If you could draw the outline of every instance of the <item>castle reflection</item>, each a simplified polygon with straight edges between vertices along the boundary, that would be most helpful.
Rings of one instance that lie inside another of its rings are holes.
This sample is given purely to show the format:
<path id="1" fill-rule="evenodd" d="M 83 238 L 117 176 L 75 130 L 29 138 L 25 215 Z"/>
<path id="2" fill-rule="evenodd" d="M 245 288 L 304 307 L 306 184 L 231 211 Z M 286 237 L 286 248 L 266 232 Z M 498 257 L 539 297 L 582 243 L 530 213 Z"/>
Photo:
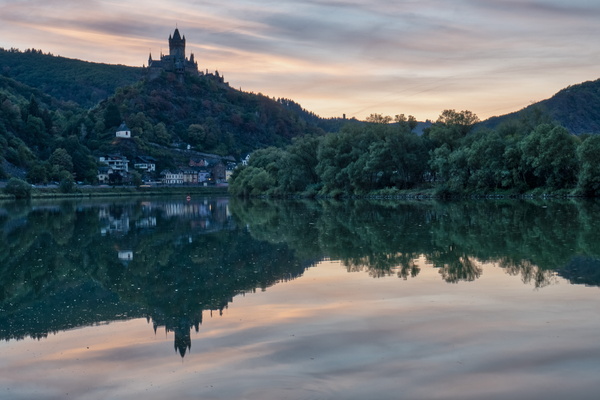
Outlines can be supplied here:
<path id="1" fill-rule="evenodd" d="M 600 237 L 593 223 L 600 215 L 600 205 L 595 202 L 554 202 L 544 203 L 516 201 L 441 204 L 434 202 L 393 203 L 353 202 L 293 202 L 243 201 L 215 197 L 183 202 L 170 199 L 66 202 L 56 203 L 5 203 L 0 208 L 0 338 L 7 340 L 29 337 L 40 339 L 59 331 L 103 322 L 146 317 L 155 330 L 162 329 L 175 334 L 175 350 L 183 357 L 191 348 L 191 331 L 200 331 L 204 311 L 222 313 L 235 296 L 300 277 L 306 269 L 323 259 L 340 260 L 349 272 L 363 271 L 374 277 L 396 276 L 404 280 L 417 277 L 424 265 L 435 268 L 445 282 L 454 284 L 478 279 L 483 273 L 482 263 L 492 264 L 538 288 L 552 284 L 558 275 L 578 284 L 600 286 Z"/>

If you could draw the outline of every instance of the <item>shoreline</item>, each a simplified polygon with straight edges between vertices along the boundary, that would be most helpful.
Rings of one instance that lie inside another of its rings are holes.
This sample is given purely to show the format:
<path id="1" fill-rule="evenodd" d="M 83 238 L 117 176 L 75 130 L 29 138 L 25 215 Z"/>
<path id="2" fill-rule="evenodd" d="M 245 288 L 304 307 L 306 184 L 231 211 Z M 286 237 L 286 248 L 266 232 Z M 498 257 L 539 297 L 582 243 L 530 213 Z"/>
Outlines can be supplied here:
<path id="1" fill-rule="evenodd" d="M 153 196 L 186 195 L 228 195 L 228 186 L 208 187 L 174 187 L 168 186 L 166 187 L 136 188 L 132 187 L 93 187 L 77 188 L 73 193 L 63 193 L 57 188 L 32 188 L 30 199 L 55 199 L 114 197 Z M 0 200 L 16 200 L 15 196 L 0 193 Z"/>

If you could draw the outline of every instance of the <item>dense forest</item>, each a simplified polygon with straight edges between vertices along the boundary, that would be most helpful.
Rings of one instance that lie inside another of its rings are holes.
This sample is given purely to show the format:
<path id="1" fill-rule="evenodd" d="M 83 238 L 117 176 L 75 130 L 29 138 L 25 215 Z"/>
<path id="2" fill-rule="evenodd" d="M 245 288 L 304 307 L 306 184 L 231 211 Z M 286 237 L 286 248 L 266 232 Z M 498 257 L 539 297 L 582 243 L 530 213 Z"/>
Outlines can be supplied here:
<path id="1" fill-rule="evenodd" d="M 117 88 L 135 83 L 144 77 L 144 68 L 86 62 L 45 53 L 40 50 L 32 49 L 21 51 L 14 49 L 7 50 L 0 48 L 0 74 L 15 80 L 64 102 L 73 102 L 84 108 L 90 108 L 113 94 Z"/>
<path id="2" fill-rule="evenodd" d="M 292 144 L 282 148 L 270 148 L 258 150 L 252 154 L 248 166 L 234 172 L 230 186 L 231 193 L 242 196 L 272 196 L 301 195 L 306 196 L 385 195 L 399 195 L 404 190 L 428 190 L 437 196 L 542 193 L 600 196 L 600 135 L 575 136 L 543 114 L 533 111 L 521 114 L 519 119 L 508 120 L 493 129 L 478 125 L 479 119 L 470 111 L 445 110 L 431 127 L 421 136 L 414 134 L 409 119 L 392 124 L 390 117 L 374 115 L 370 119 L 379 122 L 361 126 L 348 126 L 337 133 L 296 138 Z"/>
<path id="3" fill-rule="evenodd" d="M 592 133 L 600 133 L 600 80 L 595 80 L 573 85 L 561 90 L 550 98 L 533 104 L 519 111 L 501 116 L 491 118 L 483 122 L 482 125 L 493 128 L 504 122 L 525 117 L 528 114 L 534 113 L 543 114 L 551 120 L 564 127 L 571 133 L 577 135 Z"/>

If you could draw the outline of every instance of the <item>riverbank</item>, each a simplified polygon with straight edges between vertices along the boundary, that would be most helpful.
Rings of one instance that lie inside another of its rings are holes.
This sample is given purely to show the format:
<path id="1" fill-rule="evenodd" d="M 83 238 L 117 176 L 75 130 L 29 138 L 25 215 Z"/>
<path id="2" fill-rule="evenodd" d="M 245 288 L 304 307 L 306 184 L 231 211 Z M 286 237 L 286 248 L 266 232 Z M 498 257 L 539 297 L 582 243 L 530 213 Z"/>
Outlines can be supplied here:
<path id="1" fill-rule="evenodd" d="M 357 200 L 355 199 L 372 200 L 424 200 L 428 199 L 447 200 L 465 200 L 488 199 L 544 199 L 585 198 L 590 196 L 585 196 L 572 190 L 552 190 L 544 188 L 538 188 L 526 192 L 522 192 L 506 190 L 498 190 L 487 192 L 481 192 L 469 191 L 457 192 L 441 191 L 436 188 L 427 188 L 405 189 L 388 188 L 361 194 L 350 194 L 340 191 L 330 194 L 306 193 L 308 192 L 275 196 L 269 195 L 257 195 L 248 197 L 263 198 L 320 199 Z"/>
<path id="2" fill-rule="evenodd" d="M 191 195 L 228 195 L 228 190 L 227 186 L 193 187 L 195 186 L 177 187 L 168 186 L 160 187 L 116 187 L 85 186 L 87 187 L 77 187 L 72 193 L 64 193 L 60 191 L 58 187 L 38 187 L 32 188 L 30 197 L 35 199 L 54 198 L 83 198 L 114 197 L 148 196 Z M 15 196 L 0 193 L 0 200 L 12 200 Z"/>

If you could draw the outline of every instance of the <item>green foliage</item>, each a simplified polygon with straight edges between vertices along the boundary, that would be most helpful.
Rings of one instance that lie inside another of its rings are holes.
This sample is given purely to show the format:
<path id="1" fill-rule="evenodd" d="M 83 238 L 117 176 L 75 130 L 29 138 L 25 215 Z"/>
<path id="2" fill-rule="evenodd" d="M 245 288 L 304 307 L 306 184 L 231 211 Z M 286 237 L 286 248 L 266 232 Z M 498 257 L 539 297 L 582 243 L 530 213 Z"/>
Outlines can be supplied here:
<path id="1" fill-rule="evenodd" d="M 107 106 L 104 111 L 103 120 L 105 128 L 115 128 L 122 123 L 122 119 L 121 114 L 117 105 L 113 102 L 109 102 Z"/>
<path id="2" fill-rule="evenodd" d="M 105 132 L 94 132 L 107 139 L 115 133 L 106 130 L 117 123 L 116 110 L 131 129 L 134 136 L 138 135 L 146 143 L 154 143 L 169 147 L 173 143 L 184 145 L 188 144 L 200 151 L 240 157 L 255 149 L 271 146 L 283 146 L 289 144 L 292 138 L 308 133 L 321 133 L 320 129 L 304 120 L 278 102 L 262 95 L 238 91 L 208 75 L 197 77 L 187 76 L 183 83 L 171 79 L 166 75 L 150 81 L 143 81 L 121 88 L 108 100 L 99 104 L 90 114 L 90 119 L 103 121 Z M 108 115 L 115 115 L 109 122 Z"/>
<path id="3" fill-rule="evenodd" d="M 578 148 L 577 152 L 580 162 L 580 172 L 578 177 L 577 188 L 580 193 L 587 196 L 600 196 L 600 136 L 596 135 L 586 138 Z"/>
<path id="4" fill-rule="evenodd" d="M 520 142 L 520 148 L 522 152 L 522 166 L 524 174 L 528 178 L 529 186 L 533 188 L 545 186 L 554 189 L 568 188 L 574 186 L 578 171 L 578 164 L 576 156 L 576 143 L 574 137 L 567 132 L 565 128 L 548 124 L 542 124 Z"/>
<path id="5" fill-rule="evenodd" d="M 233 195 L 243 197 L 264 195 L 267 191 L 273 187 L 275 182 L 274 177 L 265 170 L 261 168 L 257 168 L 252 166 L 246 166 L 248 167 L 239 168 L 233 176 L 232 176 L 229 189 Z"/>
<path id="6" fill-rule="evenodd" d="M 51 167 L 56 168 L 60 171 L 64 170 L 68 172 L 72 172 L 73 168 L 73 162 L 72 158 L 67 151 L 63 148 L 57 148 L 52 154 L 48 161 L 49 161 Z"/>
<path id="7" fill-rule="evenodd" d="M 131 172 L 131 183 L 136 187 L 137 187 L 143 184 L 142 176 L 139 172 L 134 170 L 134 171 Z"/>
<path id="8" fill-rule="evenodd" d="M 7 183 L 4 189 L 4 193 L 15 196 L 15 198 L 19 199 L 23 199 L 31 197 L 31 185 L 24 181 L 17 178 L 11 178 Z"/>
<path id="9" fill-rule="evenodd" d="M 74 191 L 75 187 L 75 183 L 72 174 L 65 170 L 64 170 L 60 172 L 59 177 L 59 190 L 63 193 L 71 193 Z"/>
<path id="10" fill-rule="evenodd" d="M 433 185 L 437 194 L 442 197 L 459 196 L 468 194 L 483 195 L 498 192 L 567 193 L 577 188 L 579 194 L 590 196 L 598 194 L 600 169 L 595 164 L 596 157 L 595 140 L 586 139 L 587 144 L 579 149 L 581 141 L 562 127 L 554 124 L 541 123 L 528 130 L 533 121 L 544 121 L 539 115 L 511 124 L 505 124 L 496 130 L 482 128 L 472 130 L 477 117 L 467 111 L 458 113 L 453 110 L 445 110 L 426 136 L 421 137 L 410 133 L 411 127 L 405 118 L 398 116 L 399 124 L 389 124 L 376 114 L 371 119 L 375 123 L 360 125 L 348 125 L 338 133 L 311 139 L 303 138 L 279 152 L 275 149 L 253 153 L 250 165 L 266 172 L 270 187 L 243 189 L 243 181 L 237 181 L 235 193 L 277 196 L 294 194 L 337 196 L 388 193 L 387 189 L 403 190 Z M 310 156 L 299 159 L 299 154 Z"/>
<path id="11" fill-rule="evenodd" d="M 275 196 L 302 194 L 306 196 L 314 196 L 320 193 L 330 196 L 336 196 L 344 194 L 361 194 L 369 191 L 392 187 L 406 189 L 423 182 L 427 164 L 427 148 L 424 139 L 409 132 L 410 125 L 396 125 L 379 123 L 366 125 L 349 125 L 343 128 L 341 132 L 324 136 L 307 136 L 296 138 L 292 144 L 283 149 L 271 148 L 259 150 L 253 153 L 250 159 L 249 169 L 234 175 L 231 185 L 231 193 L 245 195 L 257 194 Z M 270 186 L 263 185 L 261 190 L 255 185 L 245 188 L 251 181 L 250 176 L 258 175 L 259 170 L 264 172 L 269 179 L 260 179 L 261 184 L 267 182 Z"/>
<path id="12" fill-rule="evenodd" d="M 439 145 L 446 144 L 452 149 L 453 149 L 457 146 L 459 141 L 467 135 L 473 128 L 476 123 L 480 121 L 476 115 L 469 111 L 456 112 L 455 110 L 444 110 L 435 123 L 429 130 L 427 134 L 429 138 Z"/>
<path id="13" fill-rule="evenodd" d="M 49 166 L 45 163 L 37 161 L 32 164 L 27 172 L 27 180 L 32 183 L 37 184 L 43 184 L 47 183 L 48 179 Z"/>
<path id="14" fill-rule="evenodd" d="M 143 68 L 130 67 L 119 65 L 111 65 L 88 62 L 45 54 L 38 50 L 31 50 L 21 51 L 13 49 L 7 50 L 0 48 L 0 64 L 3 68 L 2 74 L 32 87 L 37 88 L 48 95 L 65 102 L 71 101 L 85 107 L 92 107 L 110 95 L 119 87 L 134 83 L 143 77 L 144 72 Z"/>

